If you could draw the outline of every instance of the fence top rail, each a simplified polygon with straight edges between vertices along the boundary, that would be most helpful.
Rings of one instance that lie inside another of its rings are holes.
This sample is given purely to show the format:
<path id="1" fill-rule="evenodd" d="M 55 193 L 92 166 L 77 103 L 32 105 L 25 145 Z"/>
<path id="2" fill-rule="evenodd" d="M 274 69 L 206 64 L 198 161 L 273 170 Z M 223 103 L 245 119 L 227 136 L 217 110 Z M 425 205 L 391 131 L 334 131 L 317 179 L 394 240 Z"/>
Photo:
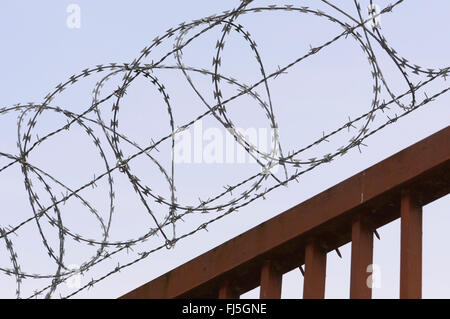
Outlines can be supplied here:
<path id="1" fill-rule="evenodd" d="M 304 244 L 312 238 L 320 239 L 321 244 L 328 252 L 351 241 L 351 220 L 358 214 L 362 214 L 374 229 L 386 224 L 399 217 L 400 192 L 407 187 L 423 205 L 444 196 L 450 192 L 450 125 L 440 131 L 403 150 L 284 212 L 178 267 L 122 296 L 121 298 L 180 298 L 216 297 L 219 286 L 225 281 L 231 282 L 240 294 L 259 285 L 259 270 L 264 261 L 271 259 L 283 273 L 293 269 L 304 263 Z"/>

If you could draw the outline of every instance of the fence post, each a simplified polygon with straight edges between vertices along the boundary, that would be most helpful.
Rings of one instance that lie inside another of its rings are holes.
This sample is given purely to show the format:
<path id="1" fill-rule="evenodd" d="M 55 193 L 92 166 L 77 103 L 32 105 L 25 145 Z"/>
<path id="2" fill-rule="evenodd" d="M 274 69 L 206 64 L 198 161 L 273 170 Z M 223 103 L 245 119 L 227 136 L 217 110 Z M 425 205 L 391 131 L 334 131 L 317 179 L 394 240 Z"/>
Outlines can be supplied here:
<path id="1" fill-rule="evenodd" d="M 372 291 L 367 282 L 368 275 L 367 274 L 367 267 L 373 263 L 373 233 L 361 216 L 359 216 L 352 222 L 352 241 L 351 264 L 350 293 L 350 299 L 371 299 L 372 295 Z"/>
<path id="2" fill-rule="evenodd" d="M 422 207 L 412 195 L 409 190 L 403 190 L 401 197 L 401 245 L 400 276 L 400 298 L 422 298 Z"/>
<path id="3" fill-rule="evenodd" d="M 231 285 L 229 281 L 225 281 L 219 289 L 218 298 L 221 299 L 239 299 L 239 295 L 236 291 Z"/>
<path id="4" fill-rule="evenodd" d="M 282 275 L 276 268 L 272 261 L 266 261 L 263 265 L 261 269 L 260 290 L 260 299 L 277 299 L 281 298 Z"/>
<path id="5" fill-rule="evenodd" d="M 303 299 L 320 299 L 324 298 L 325 294 L 326 263 L 326 251 L 314 240 L 313 240 L 306 244 L 305 253 L 305 273 L 304 284 Z"/>

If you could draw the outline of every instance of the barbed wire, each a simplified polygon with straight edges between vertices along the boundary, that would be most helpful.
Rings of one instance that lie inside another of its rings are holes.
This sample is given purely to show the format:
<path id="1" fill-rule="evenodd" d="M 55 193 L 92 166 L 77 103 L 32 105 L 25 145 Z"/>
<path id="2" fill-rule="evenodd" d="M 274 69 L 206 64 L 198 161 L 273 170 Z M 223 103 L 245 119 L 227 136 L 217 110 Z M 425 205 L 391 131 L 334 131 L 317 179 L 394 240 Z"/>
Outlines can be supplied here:
<path id="1" fill-rule="evenodd" d="M 26 280 L 51 280 L 48 284 L 26 297 L 52 297 L 59 286 L 77 274 L 85 275 L 100 264 L 134 248 L 153 237 L 161 236 L 164 240 L 150 249 L 136 252 L 135 258 L 124 264 L 119 263 L 108 272 L 62 297 L 72 297 L 103 280 L 165 248 L 173 248 L 177 242 L 207 228 L 212 223 L 260 199 L 264 199 L 267 194 L 298 179 L 302 175 L 345 154 L 353 148 L 361 149 L 366 139 L 401 118 L 436 99 L 449 91 L 450 87 L 421 98 L 418 94 L 435 80 L 449 76 L 450 68 L 430 69 L 413 64 L 390 47 L 378 24 L 369 23 L 381 15 L 389 14 L 405 0 L 400 0 L 383 8 L 377 13 L 371 11 L 365 20 L 359 1 L 354 0 L 357 16 L 353 16 L 340 7 L 325 0 L 320 0 L 330 11 L 325 11 L 304 6 L 286 5 L 250 6 L 256 1 L 244 0 L 237 8 L 187 23 L 182 23 L 156 38 L 130 63 L 110 63 L 86 69 L 60 84 L 39 103 L 29 103 L 0 108 L 0 117 L 13 112 L 18 113 L 17 128 L 17 154 L 0 151 L 0 157 L 8 161 L 0 170 L 0 175 L 13 167 L 20 166 L 32 216 L 14 225 L 0 224 L 0 235 L 10 256 L 11 267 L 0 265 L 0 272 L 8 276 L 14 276 L 16 281 L 16 297 L 21 298 L 22 283 Z M 335 43 L 352 37 L 360 46 L 370 65 L 373 85 L 373 96 L 369 111 L 342 124 L 305 147 L 287 152 L 281 142 L 269 82 L 283 76 L 293 67 L 324 51 Z M 174 152 L 176 137 L 199 121 L 208 117 L 213 118 L 232 134 L 233 138 L 261 167 L 261 171 L 245 178 L 232 185 L 225 185 L 223 191 L 197 204 L 189 205 L 178 203 L 175 177 Z M 316 16 L 334 23 L 340 30 L 336 36 L 316 47 L 311 46 L 309 51 L 271 73 L 266 70 L 257 44 L 249 31 L 237 21 L 244 15 L 266 12 L 288 12 Z M 88 136 L 103 162 L 105 170 L 76 189 L 70 187 L 55 176 L 31 163 L 29 157 L 43 144 L 75 126 L 81 128 Z M 167 108 L 170 131 L 163 137 L 146 145 L 141 145 L 129 138 L 119 130 L 120 112 L 124 96 L 132 83 L 139 78 L 147 79 L 158 91 Z M 112 219 L 115 215 L 116 191 L 114 173 L 126 177 L 153 223 L 145 234 L 126 240 L 111 240 Z M 275 133 L 270 151 L 259 149 L 239 131 L 227 111 L 230 103 L 247 95 L 262 109 Z M 232 31 L 244 39 L 252 51 L 260 69 L 259 80 L 249 86 L 220 72 L 226 41 Z M 181 126 L 176 124 L 169 94 L 156 71 L 181 71 L 184 78 L 207 110 Z M 20 258 L 13 243 L 19 237 L 18 232 L 35 223 L 44 248 L 57 269 L 53 272 L 34 274 L 21 270 Z M 105 74 L 94 86 L 91 105 L 84 111 L 77 113 L 52 103 L 57 96 L 79 81 L 97 74 Z M 201 36 L 215 29 L 220 29 L 221 35 L 217 41 L 211 69 L 202 69 L 185 65 L 182 51 Z M 77 199 L 100 225 L 101 235 L 98 239 L 90 239 L 66 227 L 62 207 L 66 202 Z M 141 157 L 148 158 L 159 170 L 167 183 L 170 195 L 167 199 L 154 191 L 139 178 L 130 166 L 132 162 Z M 409 90 L 397 95 L 393 93 L 376 57 L 374 45 L 379 46 L 389 57 L 407 84 Z M 78 270 L 71 269 L 64 260 L 68 241 L 95 247 L 96 252 L 82 263 Z M 82 194 L 102 181 L 106 181 L 109 194 L 107 219 Z M 66 117 L 67 123 L 41 137 L 33 138 L 34 130 L 40 118 L 47 111 Z M 299 158 L 302 154 L 344 132 L 354 135 L 333 152 L 306 159 Z M 199 226 L 180 235 L 176 231 L 177 223 L 190 215 L 201 213 L 205 221 Z M 195 74 L 212 78 L 214 102 L 210 103 L 190 74 Z M 173 47 L 157 61 L 146 61 L 154 50 L 174 37 Z M 172 151 L 170 164 L 157 161 L 155 154 L 161 144 L 170 143 Z M 117 88 L 105 94 L 102 89 L 117 76 L 122 76 Z M 51 242 L 44 228 L 45 223 L 56 229 L 58 239 Z M 223 83 L 234 87 L 238 93 L 227 97 L 222 91 Z M 108 103 L 112 103 L 112 118 L 108 125 L 103 114 Z M 271 169 L 279 164 L 283 169 L 283 176 L 277 176 Z M 124 156 L 127 146 L 135 150 L 132 155 Z M 265 99 L 256 91 L 260 87 L 264 88 Z M 164 64 L 169 57 L 174 58 L 175 64 Z M 44 204 L 43 193 L 50 199 L 51 204 Z M 55 187 L 63 189 L 61 196 L 56 195 Z M 382 98 L 382 92 L 388 93 L 389 101 Z M 165 214 L 161 220 L 161 211 Z M 158 209 L 151 208 L 156 204 Z"/>

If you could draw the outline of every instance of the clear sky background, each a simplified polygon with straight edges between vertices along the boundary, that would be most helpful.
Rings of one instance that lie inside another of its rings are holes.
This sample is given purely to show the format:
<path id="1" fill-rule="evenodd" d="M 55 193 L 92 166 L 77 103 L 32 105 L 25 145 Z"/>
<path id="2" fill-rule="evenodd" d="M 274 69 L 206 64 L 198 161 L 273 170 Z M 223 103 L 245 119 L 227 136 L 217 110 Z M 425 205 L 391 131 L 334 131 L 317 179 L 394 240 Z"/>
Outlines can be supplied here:
<path id="1" fill-rule="evenodd" d="M 29 102 L 40 102 L 59 83 L 86 68 L 105 63 L 128 63 L 140 55 L 140 51 L 168 28 L 238 6 L 240 1 L 86 1 L 17 1 L 0 2 L 0 107 Z M 82 292 L 76 297 L 115 298 L 199 255 L 447 126 L 450 118 L 449 98 L 447 94 L 369 138 L 361 154 L 356 150 L 303 176 L 299 183 L 270 193 L 265 201 L 258 201 L 210 226 L 207 232 L 201 232 L 178 243 L 174 250 L 163 250 Z M 349 37 L 291 69 L 288 74 L 270 82 L 275 113 L 280 127 L 281 142 L 284 150 L 297 149 L 320 137 L 323 131 L 327 132 L 369 109 L 372 96 L 372 85 L 367 58 L 353 39 Z M 381 19 L 382 32 L 400 55 L 425 68 L 444 68 L 450 65 L 450 47 L 448 39 L 450 2 L 443 0 L 426 1 L 407 0 Z M 238 20 L 254 37 L 268 73 L 306 53 L 311 45 L 318 46 L 343 31 L 339 27 L 322 18 L 284 12 L 246 15 Z M 37 148 L 29 160 L 75 188 L 102 172 L 104 168 L 92 143 L 76 128 Z M 423 298 L 450 298 L 448 268 L 450 257 L 446 237 L 450 223 L 450 200 L 448 196 L 424 207 L 424 233 Z M 169 133 L 168 118 L 160 98 L 144 80 L 135 82 L 125 98 L 120 127 L 130 137 L 143 144 Z M 199 198 L 213 197 L 224 187 L 258 171 L 256 164 L 177 164 L 176 169 L 179 202 L 196 205 Z M 396 221 L 380 229 L 381 241 L 375 240 L 374 262 L 380 266 L 381 287 L 374 290 L 374 298 L 397 298 L 399 293 L 399 265 L 400 223 Z M 117 209 L 112 231 L 114 240 L 136 237 L 153 225 L 126 181 L 117 176 Z M 0 226 L 13 225 L 32 215 L 24 188 L 20 167 L 16 166 L 0 174 Z M 187 86 L 180 71 L 159 71 L 158 75 L 170 94 L 177 124 L 183 124 L 206 109 Z M 31 273 L 52 273 L 55 268 L 42 246 L 36 225 L 31 225 L 12 238 L 24 271 Z M 225 49 L 221 72 L 249 84 L 259 79 L 258 67 L 247 44 L 237 36 L 231 35 Z M 349 294 L 350 244 L 341 248 L 343 260 L 332 253 L 328 254 L 326 298 L 347 298 Z M 200 38 L 184 51 L 184 64 L 209 69 L 220 33 L 218 29 Z M 230 115 L 238 127 L 269 127 L 264 115 L 249 98 L 230 104 Z M 89 106 L 97 76 L 69 89 L 54 104 L 79 113 Z M 78 203 L 69 203 L 63 209 L 65 219 L 73 230 L 92 238 L 100 238 L 99 226 L 83 212 L 84 207 Z M 0 150 L 16 154 L 17 113 L 0 117 Z M 133 168 L 158 193 L 168 195 L 167 184 L 151 163 L 142 161 Z M 406 85 L 386 55 L 378 47 L 379 60 L 386 79 L 397 94 L 404 92 Z M 299 298 L 302 294 L 302 277 L 297 269 L 285 275 L 283 282 L 283 298 Z M 83 194 L 101 211 L 108 209 L 107 183 L 99 183 L 99 187 Z M 132 251 L 97 268 L 81 280 L 85 283 L 132 259 Z M 79 264 L 93 253 L 92 249 L 69 244 L 66 249 L 68 264 Z M 40 136 L 65 123 L 65 119 L 45 112 L 36 128 Z M 81 7 L 81 29 L 67 28 L 67 8 L 73 2 Z M 0 274 L 0 297 L 14 297 L 14 279 Z M 211 101 L 213 87 L 209 78 L 194 77 Z M 23 298 L 45 284 L 45 280 L 23 284 Z M 207 219 L 186 219 L 179 231 L 188 231 Z M 440 78 L 426 92 L 433 93 L 448 87 L 449 83 Z M 9 268 L 9 256 L 2 243 L 0 250 L 0 267 Z M 353 0 L 334 1 L 356 16 Z M 295 1 L 295 5 L 325 8 L 319 1 Z M 135 253 L 161 242 L 160 238 L 136 248 Z M 221 126 L 212 120 L 203 122 L 204 128 Z M 327 146 L 334 150 L 341 145 L 338 139 Z M 257 289 L 241 297 L 258 297 Z M 58 292 L 64 295 L 71 291 L 63 285 Z M 379 0 L 375 2 L 382 8 L 390 2 Z M 254 5 L 268 5 L 268 1 L 254 1 Z M 171 42 L 155 53 L 156 59 Z M 115 88 L 120 82 L 115 78 L 114 85 L 105 89 Z M 367 7 L 368 1 L 361 1 L 363 8 Z M 107 105 L 104 112 L 109 113 L 111 105 Z M 170 149 L 162 145 L 161 153 Z M 0 158 L 1 167 L 8 162 Z M 313 150 L 310 157 L 323 149 Z"/>

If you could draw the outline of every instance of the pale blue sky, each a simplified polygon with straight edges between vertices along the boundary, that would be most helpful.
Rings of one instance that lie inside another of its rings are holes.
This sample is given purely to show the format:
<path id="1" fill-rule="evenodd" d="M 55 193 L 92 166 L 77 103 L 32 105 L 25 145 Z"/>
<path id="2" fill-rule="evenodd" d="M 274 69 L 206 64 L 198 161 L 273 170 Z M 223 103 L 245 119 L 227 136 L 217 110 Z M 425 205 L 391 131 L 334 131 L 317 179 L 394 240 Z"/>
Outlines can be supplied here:
<path id="1" fill-rule="evenodd" d="M 38 103 L 59 83 L 86 68 L 103 63 L 129 63 L 158 35 L 176 25 L 236 7 L 240 1 L 55 1 L 18 1 L 0 2 L 0 107 L 32 101 Z M 174 250 L 162 251 L 83 292 L 77 296 L 115 298 L 179 265 L 441 129 L 449 125 L 449 95 L 444 95 L 435 102 L 422 108 L 367 140 L 368 147 L 361 153 L 353 151 L 329 165 L 321 167 L 303 176 L 299 183 L 271 193 L 265 201 L 258 201 L 214 224 L 210 228 L 179 243 Z M 354 117 L 368 110 L 373 95 L 367 58 L 352 38 L 338 42 L 327 50 L 290 70 L 290 74 L 270 82 L 275 113 L 279 122 L 282 146 L 287 150 L 302 146 L 346 121 L 348 116 Z M 381 18 L 382 32 L 400 55 L 425 68 L 442 68 L 450 65 L 450 46 L 448 40 L 450 2 L 443 0 L 426 1 L 407 0 L 390 14 Z M 343 31 L 336 26 L 320 18 L 285 12 L 246 15 L 238 20 L 250 31 L 258 45 L 266 71 L 270 72 L 307 52 L 311 44 L 318 45 Z M 89 140 L 76 129 L 39 148 L 29 159 L 75 188 L 102 171 L 103 167 Z M 450 257 L 444 237 L 450 224 L 450 200 L 448 196 L 424 208 L 424 297 L 450 297 L 450 280 L 446 272 Z M 124 103 L 128 106 L 122 114 L 121 128 L 135 140 L 145 142 L 168 133 L 167 115 L 159 98 L 145 81 L 138 81 L 130 91 Z M 255 164 L 221 166 L 220 165 L 177 165 L 178 198 L 186 203 L 215 195 L 223 186 L 255 172 Z M 375 241 L 375 263 L 380 265 L 382 286 L 374 291 L 374 297 L 398 297 L 399 265 L 399 221 L 379 229 L 382 241 Z M 17 167 L 0 174 L 0 227 L 31 217 L 21 173 Z M 112 233 L 119 237 L 142 233 L 152 225 L 127 183 L 118 177 L 116 212 Z M 206 110 L 186 85 L 181 73 L 176 71 L 158 72 L 170 95 L 176 117 L 181 123 Z M 258 68 L 247 45 L 236 36 L 231 36 L 223 56 L 223 73 L 248 83 L 258 79 Z M 14 241 L 24 271 L 31 273 L 53 272 L 34 225 L 24 229 Z M 344 258 L 340 261 L 334 253 L 329 254 L 326 295 L 332 298 L 349 297 L 350 244 L 341 249 Z M 185 65 L 210 68 L 216 42 L 220 33 L 216 30 L 195 42 L 184 51 Z M 81 112 L 89 105 L 96 78 L 83 81 L 54 102 L 74 112 Z M 249 104 L 250 98 L 231 104 L 230 114 L 239 127 L 268 127 L 263 113 Z M 69 203 L 63 210 L 71 226 L 88 237 L 99 238 L 98 227 L 77 214 L 83 209 L 82 205 Z M 0 117 L 0 151 L 15 153 L 17 114 Z M 405 86 L 398 72 L 380 50 L 376 49 L 382 70 L 396 93 L 404 92 Z M 167 184 L 144 161 L 135 166 L 153 188 L 162 194 L 167 193 Z M 302 279 L 297 269 L 286 275 L 283 285 L 283 297 L 301 297 Z M 77 3 L 81 9 L 81 29 L 69 29 L 66 25 L 67 5 Z M 101 210 L 107 207 L 107 183 L 84 195 Z M 40 135 L 66 121 L 50 114 L 42 117 L 36 130 Z M 132 260 L 131 256 L 124 255 L 83 278 L 84 283 L 107 272 L 118 264 Z M 78 264 L 93 252 L 69 246 L 67 252 L 68 264 Z M 14 297 L 14 279 L 0 275 L 0 297 Z M 194 77 L 211 99 L 212 81 Z M 438 92 L 449 85 L 439 78 L 426 92 Z M 333 1 L 355 15 L 353 0 Z M 0 267 L 10 268 L 4 247 L 0 245 Z M 324 7 L 317 0 L 294 1 L 299 6 Z M 37 283 L 23 286 L 23 297 L 44 284 Z M 200 221 L 196 219 L 182 226 L 182 232 L 194 228 Z M 217 127 L 217 123 L 209 119 L 203 126 Z M 253 5 L 267 5 L 271 2 L 255 0 Z M 70 290 L 62 286 L 60 293 L 65 296 Z M 381 8 L 390 1 L 375 1 Z M 247 297 L 258 296 L 254 290 Z M 0 157 L 1 167 L 7 162 Z M 164 51 L 156 50 L 156 58 Z M 369 2 L 361 1 L 363 8 Z"/>

